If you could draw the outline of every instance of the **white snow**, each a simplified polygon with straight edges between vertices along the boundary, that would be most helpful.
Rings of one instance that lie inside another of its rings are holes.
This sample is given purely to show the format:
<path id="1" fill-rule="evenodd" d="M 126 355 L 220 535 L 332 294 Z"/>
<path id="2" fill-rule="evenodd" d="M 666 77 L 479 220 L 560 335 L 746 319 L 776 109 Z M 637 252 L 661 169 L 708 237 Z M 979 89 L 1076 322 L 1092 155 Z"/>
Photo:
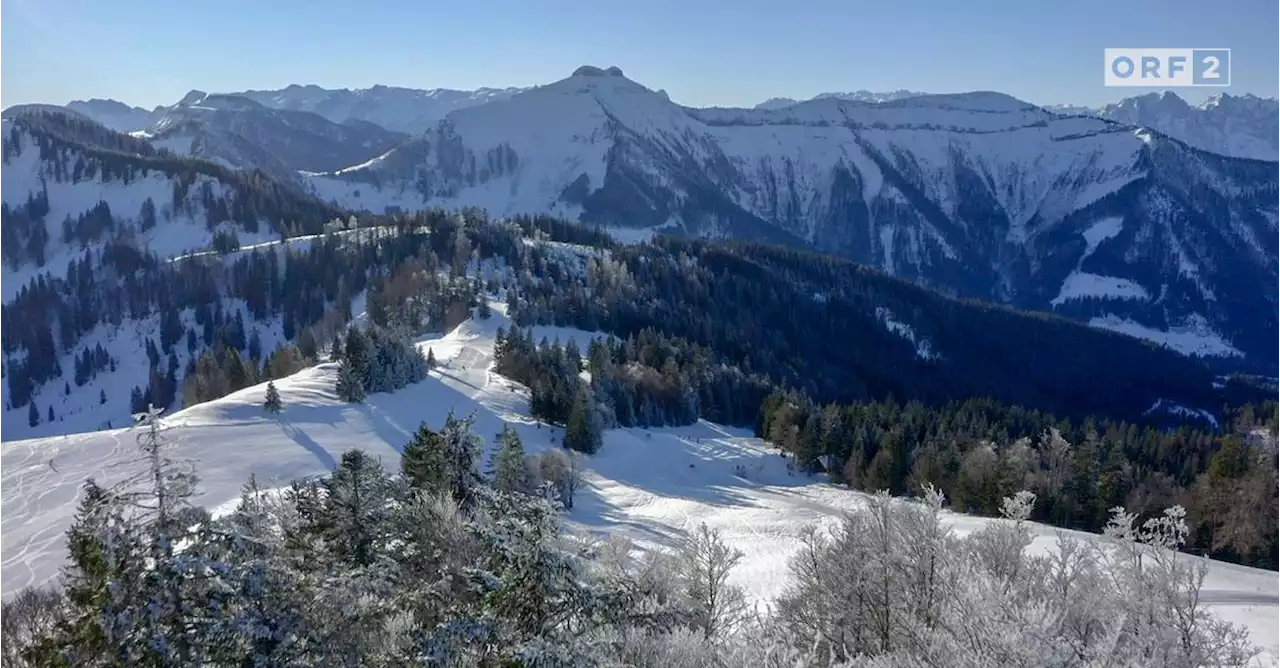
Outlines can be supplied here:
<path id="1" fill-rule="evenodd" d="M 1243 357 L 1243 353 L 1237 349 L 1220 334 L 1214 331 L 1200 314 L 1192 314 L 1183 323 L 1170 327 L 1168 331 L 1161 331 L 1115 315 L 1109 314 L 1103 317 L 1095 317 L 1090 320 L 1090 326 L 1111 330 L 1131 336 L 1146 339 L 1165 346 L 1185 355 L 1199 357 Z"/>
<path id="2" fill-rule="evenodd" d="M 1059 293 L 1050 303 L 1056 307 L 1069 300 L 1083 297 L 1148 300 L 1150 296 L 1144 288 L 1135 282 L 1126 279 L 1077 271 L 1073 271 L 1064 281 Z"/>
<path id="3" fill-rule="evenodd" d="M 334 396 L 335 364 L 322 364 L 276 382 L 286 409 L 273 417 L 260 410 L 264 387 L 259 385 L 166 417 L 174 456 L 195 459 L 201 481 L 199 503 L 211 509 L 234 501 L 251 472 L 266 489 L 331 470 L 346 449 L 360 448 L 380 457 L 387 468 L 397 468 L 400 451 L 422 419 L 437 426 L 451 409 L 464 416 L 475 412 L 477 432 L 490 440 L 506 423 L 516 429 L 531 453 L 552 447 L 561 430 L 539 425 L 527 414 L 527 391 L 491 371 L 493 333 L 508 323 L 498 302 L 492 320 L 467 322 L 446 336 L 421 340 L 444 365 L 427 380 L 392 394 L 373 394 L 365 404 L 344 404 Z M 866 496 L 812 477 L 791 474 L 776 450 L 742 430 L 701 422 L 681 428 L 609 430 L 600 453 L 588 458 L 587 480 L 566 520 L 572 528 L 604 534 L 626 534 L 643 549 L 671 546 L 700 522 L 722 531 L 729 543 L 746 554 L 731 578 L 761 604 L 775 598 L 787 583 L 787 560 L 797 547 L 798 532 L 806 523 L 833 524 L 842 514 L 865 503 Z M 0 534 L 3 538 L 3 595 L 55 578 L 65 555 L 64 532 L 72 520 L 79 486 L 89 476 L 106 485 L 126 475 L 135 444 L 132 431 L 118 430 L 6 443 L 0 453 Z M 1248 625 L 1254 642 L 1274 650 L 1280 643 L 1277 632 L 1277 581 L 1275 573 L 1212 561 L 1204 597 L 1224 617 Z M 535 339 L 575 339 L 581 348 L 596 334 L 561 328 L 536 328 Z M 946 513 L 946 523 L 965 534 L 996 520 Z M 1036 524 L 1034 550 L 1052 550 L 1058 530 Z"/>
<path id="4" fill-rule="evenodd" d="M 892 312 L 887 307 L 876 307 L 876 316 L 887 330 L 900 336 L 915 346 L 917 358 L 928 360 L 938 359 L 939 355 L 933 350 L 929 341 L 922 337 L 918 337 L 912 328 L 907 324 L 896 319 Z"/>
<path id="5" fill-rule="evenodd" d="M 1190 417 L 1202 419 L 1216 429 L 1219 423 L 1214 415 L 1206 410 L 1191 408 L 1185 406 L 1166 399 L 1158 399 L 1148 410 L 1144 411 L 1144 415 L 1160 412 L 1174 414 L 1180 416 Z"/>
<path id="6" fill-rule="evenodd" d="M 1150 296 L 1146 289 L 1137 283 L 1127 279 L 1085 272 L 1081 270 L 1083 264 L 1103 242 L 1119 235 L 1123 229 L 1123 217 L 1107 217 L 1096 221 L 1081 233 L 1087 246 L 1078 261 L 1075 269 L 1065 278 L 1058 295 L 1050 302 L 1054 306 L 1058 306 L 1069 300 L 1083 297 L 1148 300 Z"/>

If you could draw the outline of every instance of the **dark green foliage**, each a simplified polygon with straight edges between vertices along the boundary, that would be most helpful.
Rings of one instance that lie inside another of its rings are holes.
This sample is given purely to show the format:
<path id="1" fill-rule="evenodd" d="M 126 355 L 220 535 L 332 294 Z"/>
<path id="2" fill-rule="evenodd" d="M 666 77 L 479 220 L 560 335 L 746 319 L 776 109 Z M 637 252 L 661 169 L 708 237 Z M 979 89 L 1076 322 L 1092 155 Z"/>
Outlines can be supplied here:
<path id="1" fill-rule="evenodd" d="M 240 242 L 237 235 L 234 230 L 220 230 L 214 233 L 211 243 L 211 248 L 216 252 L 220 254 L 227 254 L 240 250 Z"/>
<path id="2" fill-rule="evenodd" d="M 1045 413 L 978 398 L 934 408 L 915 402 L 902 404 L 891 401 L 819 408 L 801 394 L 778 391 L 764 400 L 755 432 L 786 451 L 802 470 L 825 461 L 832 476 L 858 489 L 917 495 L 923 483 L 931 483 L 945 494 L 955 510 L 997 517 L 1002 499 L 1026 488 L 1037 495 L 1034 519 L 1058 526 L 1099 532 L 1117 505 L 1142 513 L 1159 513 L 1171 503 L 1187 502 L 1194 523 L 1203 528 L 1186 546 L 1193 550 L 1207 549 L 1217 558 L 1241 560 L 1251 565 L 1274 567 L 1277 559 L 1274 529 L 1266 520 L 1234 519 L 1232 538 L 1214 541 L 1210 528 L 1227 513 L 1226 493 L 1249 498 L 1254 516 L 1275 517 L 1276 499 L 1260 494 L 1274 479 L 1275 453 L 1262 447 L 1247 447 L 1238 433 L 1216 434 L 1188 429 L 1162 431 L 1125 422 L 1067 421 Z M 1273 422 L 1277 404 L 1269 402 L 1260 407 L 1248 405 L 1231 413 L 1236 431 L 1247 434 Z"/>
<path id="3" fill-rule="evenodd" d="M 588 389 L 580 384 L 575 396 L 565 424 L 564 446 L 577 451 L 590 454 L 594 453 L 599 449 L 602 439 L 602 427 L 599 420 L 594 399 Z"/>
<path id="4" fill-rule="evenodd" d="M 402 472 L 410 484 L 433 493 L 447 493 L 460 503 L 469 503 L 475 489 L 482 481 L 476 465 L 481 442 L 472 429 L 474 417 L 458 420 L 451 411 L 440 431 L 434 431 L 425 424 L 421 425 L 410 443 L 406 445 L 402 459 Z"/>
<path id="5" fill-rule="evenodd" d="M 344 401 L 351 403 L 362 403 L 366 396 L 364 384 L 356 367 L 348 362 L 343 362 L 339 367 L 335 390 L 338 397 Z"/>

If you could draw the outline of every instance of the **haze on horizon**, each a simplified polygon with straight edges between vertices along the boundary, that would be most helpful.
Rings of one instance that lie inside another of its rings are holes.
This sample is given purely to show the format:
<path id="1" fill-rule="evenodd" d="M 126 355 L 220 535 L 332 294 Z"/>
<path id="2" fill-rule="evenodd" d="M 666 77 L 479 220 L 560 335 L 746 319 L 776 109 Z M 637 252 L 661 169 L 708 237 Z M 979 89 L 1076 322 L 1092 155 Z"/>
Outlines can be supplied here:
<path id="1" fill-rule="evenodd" d="M 752 106 L 771 97 L 809 98 L 824 92 L 904 89 L 935 93 L 995 90 L 1038 104 L 1098 105 L 1158 89 L 1103 87 L 1100 67 L 1105 46 L 1232 47 L 1234 84 L 1228 88 L 1175 89 L 1192 104 L 1217 93 L 1278 96 L 1277 2 L 1247 0 L 1207 12 L 1188 0 L 1118 5 L 1100 0 L 1051 5 L 989 0 L 963 4 L 929 0 L 866 4 L 816 0 L 781 5 L 760 0 L 719 3 L 655 2 L 613 7 L 559 0 L 531 5 L 510 0 L 433 6 L 408 0 L 355 4 L 327 0 L 231 1 L 216 13 L 197 5 L 120 0 L 112 3 L 82 3 L 69 0 L 11 0 L 0 7 L 1 105 L 108 98 L 147 108 L 172 104 L 192 89 L 221 93 L 313 83 L 328 88 L 364 88 L 376 85 L 459 89 L 541 85 L 566 77 L 580 64 L 619 65 L 628 77 L 689 106 Z"/>

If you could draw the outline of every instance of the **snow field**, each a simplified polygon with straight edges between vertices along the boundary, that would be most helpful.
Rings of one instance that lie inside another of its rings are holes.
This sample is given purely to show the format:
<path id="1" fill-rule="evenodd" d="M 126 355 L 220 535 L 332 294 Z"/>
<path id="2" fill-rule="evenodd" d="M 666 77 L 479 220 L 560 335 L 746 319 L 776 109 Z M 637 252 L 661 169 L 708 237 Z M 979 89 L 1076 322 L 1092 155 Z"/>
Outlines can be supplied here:
<path id="1" fill-rule="evenodd" d="M 389 469 L 397 469 L 400 452 L 422 420 L 437 427 L 451 410 L 463 416 L 476 413 L 475 430 L 490 444 L 505 423 L 515 428 L 530 453 L 556 447 L 562 430 L 539 424 L 528 415 L 527 392 L 517 384 L 491 372 L 493 333 L 509 323 L 499 302 L 491 319 L 467 321 L 447 335 L 422 338 L 418 345 L 431 348 L 442 365 L 427 380 L 391 394 L 372 394 L 365 404 L 343 404 L 333 393 L 337 365 L 327 362 L 276 382 L 286 408 L 278 415 L 266 415 L 261 408 L 265 385 L 250 387 L 217 400 L 174 413 L 165 420 L 176 457 L 194 459 L 201 482 L 195 502 L 212 509 L 234 503 L 250 473 L 266 488 L 283 486 L 293 479 L 323 474 L 335 467 L 345 449 L 361 448 L 380 458 Z M 742 430 L 703 422 L 683 427 L 609 430 L 599 453 L 587 458 L 585 481 L 565 522 L 572 528 L 601 535 L 622 534 L 644 549 L 670 547 L 701 522 L 721 531 L 727 542 L 745 554 L 731 578 L 763 606 L 787 586 L 787 560 L 797 547 L 800 528 L 808 524 L 832 525 L 843 513 L 865 504 L 866 496 L 806 475 L 792 474 L 776 450 Z M 134 433 L 123 428 L 100 432 L 5 443 L 0 452 L 0 533 L 3 537 L 3 594 L 8 597 L 23 587 L 54 580 L 65 557 L 64 531 L 71 524 L 80 483 L 90 476 L 107 485 L 134 469 Z M 1203 596 L 1220 616 L 1248 626 L 1254 642 L 1274 653 L 1280 651 L 1276 573 L 1212 561 Z M 534 339 L 574 339 L 583 350 L 594 334 L 571 329 L 538 327 Z M 945 513 L 945 522 L 959 533 L 968 533 L 997 520 Z M 1033 550 L 1052 550 L 1059 530 L 1036 524 Z"/>

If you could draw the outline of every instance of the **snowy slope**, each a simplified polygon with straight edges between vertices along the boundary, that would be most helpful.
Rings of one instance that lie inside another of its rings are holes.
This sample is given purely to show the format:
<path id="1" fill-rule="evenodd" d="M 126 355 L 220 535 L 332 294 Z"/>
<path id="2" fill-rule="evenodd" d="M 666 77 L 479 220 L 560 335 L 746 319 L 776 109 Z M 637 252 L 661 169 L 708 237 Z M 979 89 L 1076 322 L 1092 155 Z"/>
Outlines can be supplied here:
<path id="1" fill-rule="evenodd" d="M 527 415 L 527 392 L 490 371 L 494 330 L 506 322 L 499 303 L 491 320 L 466 322 L 449 335 L 420 341 L 445 364 L 427 380 L 392 394 L 376 394 L 363 405 L 344 404 L 334 397 L 335 365 L 323 364 L 277 382 L 286 409 L 273 417 L 260 410 L 264 389 L 259 385 L 167 417 L 176 456 L 195 459 L 201 479 L 199 503 L 211 508 L 234 500 L 251 472 L 266 487 L 332 470 L 344 450 L 359 447 L 380 457 L 387 468 L 397 468 L 399 452 L 421 420 L 438 426 L 451 409 L 465 415 L 475 411 L 477 431 L 488 440 L 506 424 L 514 426 L 531 452 L 553 447 L 558 430 L 539 426 Z M 703 422 L 686 427 L 649 430 L 623 429 L 606 432 L 602 451 L 588 460 L 589 470 L 568 522 L 586 531 L 626 534 L 644 548 L 668 546 L 702 521 L 722 531 L 731 544 L 746 555 L 731 577 L 761 603 L 773 599 L 786 583 L 786 559 L 796 550 L 798 530 L 805 524 L 833 522 L 841 512 L 860 506 L 867 497 L 809 477 L 791 475 L 776 450 L 738 430 Z M 90 434 L 6 443 L 0 453 L 4 594 L 54 578 L 63 557 L 65 529 L 71 521 L 78 487 L 87 476 L 106 484 L 125 475 L 130 465 L 115 466 L 133 457 L 133 432 L 120 429 Z M 1278 646 L 1276 573 L 1213 562 L 1204 595 L 1221 615 L 1249 626 L 1254 641 L 1274 651 Z M 994 520 L 947 514 L 947 522 L 960 532 L 972 531 Z M 534 337 L 586 340 L 595 334 L 563 329 L 539 328 Z M 1042 527 L 1033 549 L 1050 549 L 1057 531 Z"/>
<path id="2" fill-rule="evenodd" d="M 69 217 L 73 220 L 105 201 L 118 224 L 137 226 L 144 201 L 150 199 L 156 207 L 157 224 L 153 229 L 136 234 L 138 243 L 164 257 L 207 248 L 212 236 L 201 200 L 202 189 L 207 183 L 214 197 L 226 197 L 230 191 L 219 179 L 201 173 L 189 188 L 180 208 L 174 208 L 174 177 L 155 169 L 132 180 L 104 176 L 102 172 L 78 180 L 57 178 L 49 159 L 42 158 L 40 149 L 29 135 L 20 130 L 21 151 L 6 160 L 0 172 L 0 196 L 10 208 L 22 205 L 31 197 L 47 191 L 50 212 L 43 219 L 49 238 L 44 266 L 28 264 L 16 268 L 6 265 L 0 271 L 3 299 L 6 303 L 37 274 L 48 272 L 63 277 L 70 261 L 81 257 L 86 249 L 74 242 L 67 244 L 62 237 L 62 222 Z M 242 243 L 262 242 L 274 236 L 265 223 L 256 235 L 239 230 Z M 64 160 L 75 162 L 80 153 L 67 150 Z M 11 121 L 5 120 L 0 129 L 9 137 Z"/>

